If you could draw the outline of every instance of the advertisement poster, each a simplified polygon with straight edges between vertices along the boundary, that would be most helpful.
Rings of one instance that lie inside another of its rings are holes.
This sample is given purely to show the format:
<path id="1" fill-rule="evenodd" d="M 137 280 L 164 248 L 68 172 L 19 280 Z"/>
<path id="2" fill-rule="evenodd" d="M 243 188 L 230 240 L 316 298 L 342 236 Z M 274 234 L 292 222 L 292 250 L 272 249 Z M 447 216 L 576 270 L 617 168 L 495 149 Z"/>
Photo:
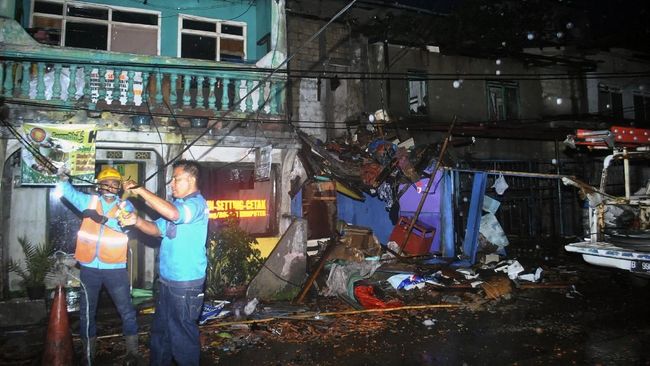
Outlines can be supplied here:
<path id="1" fill-rule="evenodd" d="M 93 182 L 95 173 L 95 150 L 96 126 L 87 124 L 47 124 L 23 123 L 23 134 L 25 141 L 30 147 L 23 147 L 21 153 L 21 185 L 51 185 L 57 182 L 56 171 L 62 168 L 68 170 L 69 174 L 79 179 L 74 184 L 84 184 L 84 181 Z"/>
<path id="2" fill-rule="evenodd" d="M 122 71 L 119 75 L 115 75 L 115 71 L 110 69 L 105 72 L 104 78 L 105 78 L 103 87 L 105 90 L 105 100 L 108 104 L 119 103 L 122 105 L 127 105 L 128 81 L 128 75 L 127 71 Z M 133 104 L 139 107 L 142 103 L 142 99 L 143 83 L 142 72 L 134 72 L 132 88 L 133 92 Z M 99 93 L 100 83 L 99 72 L 97 68 L 92 70 L 90 80 L 91 97 L 93 103 L 97 103 L 99 99 Z M 119 83 L 118 88 L 116 88 L 115 81 Z"/>

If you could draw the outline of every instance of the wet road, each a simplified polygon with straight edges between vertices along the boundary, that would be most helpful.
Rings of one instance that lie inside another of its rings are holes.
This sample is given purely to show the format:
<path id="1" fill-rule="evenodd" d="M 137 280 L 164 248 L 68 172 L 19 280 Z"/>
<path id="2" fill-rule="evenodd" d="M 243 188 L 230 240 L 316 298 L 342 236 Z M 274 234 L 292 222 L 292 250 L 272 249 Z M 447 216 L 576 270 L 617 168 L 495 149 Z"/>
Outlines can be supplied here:
<path id="1" fill-rule="evenodd" d="M 218 361 L 214 356 L 206 357 L 205 364 L 240 365 L 650 365 L 650 287 L 639 288 L 623 274 L 579 264 L 568 268 L 579 271 L 575 280 L 576 292 L 559 289 L 515 289 L 510 298 L 487 302 L 474 311 L 466 309 L 414 311 L 381 315 L 367 315 L 355 317 L 359 328 L 364 328 L 364 322 L 384 321 L 387 326 L 369 333 L 357 334 L 353 331 L 346 337 L 325 338 L 299 343 L 284 343 L 280 337 L 267 338 L 256 346 L 245 346 L 234 352 L 217 352 Z M 424 320 L 434 320 L 434 326 L 424 326 Z M 466 297 L 459 294 L 465 304 Z"/>
<path id="2" fill-rule="evenodd" d="M 541 265 L 545 267 L 545 275 L 554 275 L 553 282 L 567 285 L 551 288 L 514 288 L 510 294 L 497 300 L 487 300 L 482 291 L 467 289 L 424 291 L 416 298 L 419 303 L 450 303 L 456 307 L 449 309 L 408 310 L 292 320 L 284 319 L 264 323 L 202 328 L 204 345 L 201 363 L 205 365 L 520 365 L 650 365 L 650 287 L 640 287 L 624 273 L 588 266 L 576 258 L 568 257 L 561 262 L 542 262 L 536 259 L 524 267 Z M 40 365 L 39 340 L 44 338 L 42 328 L 33 328 L 23 333 L 4 333 L 0 343 L 3 353 L 0 364 L 23 365 Z M 120 337 L 99 340 L 97 365 L 120 365 L 124 350 Z M 119 333 L 119 319 L 101 311 L 100 334 Z M 348 310 L 348 305 L 336 300 L 321 299 L 319 305 L 322 311 Z M 143 364 L 148 363 L 147 334 L 140 337 Z M 141 316 L 141 330 L 147 331 L 151 316 Z M 572 283 L 577 291 L 571 290 Z"/>

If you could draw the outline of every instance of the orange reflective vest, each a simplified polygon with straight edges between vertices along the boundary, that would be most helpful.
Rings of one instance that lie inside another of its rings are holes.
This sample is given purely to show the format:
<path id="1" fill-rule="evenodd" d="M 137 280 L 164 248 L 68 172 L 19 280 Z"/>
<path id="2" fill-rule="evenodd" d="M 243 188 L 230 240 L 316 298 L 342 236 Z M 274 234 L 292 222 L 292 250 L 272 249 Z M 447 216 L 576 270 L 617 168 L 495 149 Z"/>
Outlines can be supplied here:
<path id="1" fill-rule="evenodd" d="M 126 234 L 114 230 L 105 225 L 98 223 L 90 218 L 86 217 L 82 221 L 81 227 L 78 233 L 77 238 L 75 254 L 75 259 L 82 263 L 89 263 L 93 261 L 96 256 L 103 262 L 113 264 L 126 262 L 128 238 Z M 104 214 L 98 196 L 93 196 L 88 208 L 96 211 L 100 215 Z M 118 205 L 116 205 L 105 215 L 110 218 L 115 218 L 118 210 Z"/>

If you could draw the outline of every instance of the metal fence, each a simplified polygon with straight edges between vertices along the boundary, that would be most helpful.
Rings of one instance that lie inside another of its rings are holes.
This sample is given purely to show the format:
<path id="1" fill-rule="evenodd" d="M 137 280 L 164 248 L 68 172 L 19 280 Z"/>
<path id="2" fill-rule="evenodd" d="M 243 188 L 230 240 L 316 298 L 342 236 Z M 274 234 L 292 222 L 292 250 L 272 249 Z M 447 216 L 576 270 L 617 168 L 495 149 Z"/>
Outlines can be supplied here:
<path id="1" fill-rule="evenodd" d="M 491 160 L 464 162 L 458 166 L 459 170 L 454 170 L 454 202 L 456 235 L 460 238 L 464 237 L 472 188 L 473 174 L 464 170 L 519 172 L 548 174 L 550 177 L 526 176 L 503 174 L 509 188 L 500 196 L 492 186 L 499 175 L 492 172 L 488 176 L 486 195 L 500 202 L 500 206 L 495 215 L 510 241 L 537 242 L 584 235 L 583 221 L 584 203 L 575 188 L 563 185 L 560 179 L 551 175 L 568 175 L 577 177 L 590 184 L 597 184 L 594 180 L 599 176 L 598 169 L 599 163 L 593 161 L 587 162 L 566 160 L 558 163 L 535 161 L 517 161 Z"/>

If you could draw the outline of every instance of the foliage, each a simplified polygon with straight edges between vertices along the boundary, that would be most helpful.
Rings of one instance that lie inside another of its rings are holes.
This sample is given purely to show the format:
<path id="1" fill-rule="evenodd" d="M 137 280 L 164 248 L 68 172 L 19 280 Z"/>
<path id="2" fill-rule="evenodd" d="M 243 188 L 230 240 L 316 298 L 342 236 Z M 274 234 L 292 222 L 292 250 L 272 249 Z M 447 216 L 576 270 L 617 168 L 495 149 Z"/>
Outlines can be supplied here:
<path id="1" fill-rule="evenodd" d="M 50 273 L 56 261 L 53 255 L 55 251 L 54 245 L 49 243 L 34 245 L 25 237 L 19 237 L 18 241 L 23 251 L 25 258 L 25 268 L 22 267 L 20 262 L 11 259 L 8 264 L 8 270 L 15 272 L 18 276 L 22 278 L 23 285 L 28 288 L 43 286 L 45 281 L 46 276 Z"/>
<path id="2" fill-rule="evenodd" d="M 238 286 L 247 285 L 259 271 L 263 264 L 260 251 L 253 246 L 257 244 L 257 240 L 240 227 L 237 217 L 231 217 L 226 219 L 220 227 L 210 232 L 207 251 L 208 261 L 208 266 L 206 280 L 206 291 L 209 297 L 213 298 L 222 295 L 225 289 Z"/>

